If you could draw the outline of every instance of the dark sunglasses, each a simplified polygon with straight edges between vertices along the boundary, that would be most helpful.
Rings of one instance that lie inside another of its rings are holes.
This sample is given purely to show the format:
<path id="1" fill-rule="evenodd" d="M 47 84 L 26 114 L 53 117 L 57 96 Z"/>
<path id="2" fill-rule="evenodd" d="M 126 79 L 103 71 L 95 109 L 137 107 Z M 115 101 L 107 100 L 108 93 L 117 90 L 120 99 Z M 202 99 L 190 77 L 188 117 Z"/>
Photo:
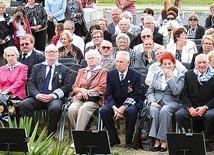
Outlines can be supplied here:
<path id="1" fill-rule="evenodd" d="M 197 21 L 197 19 L 195 18 L 190 18 L 189 21 Z"/>
<path id="2" fill-rule="evenodd" d="M 28 43 L 24 43 L 20 44 L 20 46 L 25 46 L 23 45 L 27 46 L 30 44 Z"/>
<path id="3" fill-rule="evenodd" d="M 168 29 L 168 31 L 172 31 L 172 29 Z"/>
<path id="4" fill-rule="evenodd" d="M 103 46 L 101 47 L 104 51 L 104 49 L 110 50 L 112 48 L 108 46 Z"/>
<path id="5" fill-rule="evenodd" d="M 152 36 L 150 35 L 143 35 L 142 38 L 150 38 Z"/>
<path id="6" fill-rule="evenodd" d="M 167 18 L 167 20 L 174 20 L 174 18 Z"/>

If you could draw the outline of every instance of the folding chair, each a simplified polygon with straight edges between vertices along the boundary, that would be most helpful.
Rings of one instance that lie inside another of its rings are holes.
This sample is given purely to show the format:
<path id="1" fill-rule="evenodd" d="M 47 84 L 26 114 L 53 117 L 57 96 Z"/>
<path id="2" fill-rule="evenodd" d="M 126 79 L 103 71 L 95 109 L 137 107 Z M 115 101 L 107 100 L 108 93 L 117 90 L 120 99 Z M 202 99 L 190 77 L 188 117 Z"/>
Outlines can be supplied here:
<path id="1" fill-rule="evenodd" d="M 68 95 L 69 96 L 65 98 L 65 103 L 62 107 L 62 114 L 60 120 L 59 136 L 59 141 L 62 141 L 64 136 L 64 132 L 65 124 L 66 117 L 69 105 L 70 105 L 70 102 L 72 98 L 71 93 Z M 69 76 L 70 82 L 70 86 L 72 87 L 75 82 L 78 72 L 70 69 L 70 76 L 69 74 L 70 78 Z M 70 123 L 69 122 L 69 126 L 70 128 Z M 69 130 L 69 135 L 70 133 L 70 129 Z"/>
<path id="2" fill-rule="evenodd" d="M 73 58 L 59 58 L 58 61 L 63 64 L 66 63 L 72 63 L 77 64 L 78 63 L 77 59 Z"/>

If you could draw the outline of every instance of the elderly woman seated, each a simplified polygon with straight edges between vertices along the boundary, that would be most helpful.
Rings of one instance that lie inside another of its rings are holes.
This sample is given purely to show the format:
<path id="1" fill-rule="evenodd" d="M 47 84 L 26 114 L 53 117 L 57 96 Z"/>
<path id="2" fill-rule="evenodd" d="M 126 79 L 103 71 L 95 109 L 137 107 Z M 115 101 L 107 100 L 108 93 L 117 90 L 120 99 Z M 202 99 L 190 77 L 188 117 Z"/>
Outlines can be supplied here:
<path id="1" fill-rule="evenodd" d="M 14 46 L 10 46 L 5 49 L 4 48 L 4 52 L 3 57 L 7 60 L 7 64 L 4 66 L 0 67 L 0 94 L 6 94 L 11 95 L 15 98 L 23 100 L 26 96 L 26 84 L 28 67 L 26 65 L 22 64 L 19 62 L 17 62 L 17 58 L 19 57 L 19 53 L 16 47 Z"/>
<path id="2" fill-rule="evenodd" d="M 198 52 L 197 49 L 196 45 L 193 41 L 189 40 L 187 40 L 187 30 L 183 26 L 173 27 L 173 41 L 175 42 L 169 42 L 169 44 L 167 44 L 166 50 L 172 53 L 175 57 L 175 58 L 181 62 L 190 63 L 192 59 L 193 55 L 193 54 Z"/>
<path id="3" fill-rule="evenodd" d="M 163 152 L 167 151 L 166 135 L 167 134 L 165 133 L 170 131 L 171 120 L 172 116 L 181 106 L 179 98 L 179 94 L 180 94 L 184 85 L 184 74 L 178 71 L 175 67 L 176 61 L 176 60 L 172 53 L 166 52 L 164 53 L 163 53 L 160 59 L 160 63 L 162 66 L 162 70 L 156 73 L 146 95 L 148 102 L 150 106 L 150 116 L 152 117 L 152 121 L 151 128 L 149 134 L 149 136 L 154 138 L 155 142 L 152 151 L 158 151 Z"/>
<path id="4" fill-rule="evenodd" d="M 114 48 L 114 50 L 113 55 L 115 59 L 116 57 L 116 55 L 118 51 L 125 51 L 129 52 L 130 58 L 130 66 L 133 67 L 135 59 L 135 54 L 133 50 L 134 49 L 132 49 L 129 47 L 130 43 L 130 39 L 128 35 L 124 33 L 119 33 L 116 38 L 116 43 L 117 47 Z"/>
<path id="5" fill-rule="evenodd" d="M 73 40 L 71 32 L 68 30 L 64 30 L 60 36 L 60 40 L 63 46 L 58 48 L 59 52 L 59 57 L 62 58 L 73 58 L 77 59 L 78 63 L 80 63 L 83 58 L 83 55 L 81 50 L 76 46 L 72 43 L 72 39 Z"/>
<path id="6" fill-rule="evenodd" d="M 100 107 L 104 105 L 104 94 L 106 87 L 106 83 L 107 69 L 103 69 L 100 65 L 101 56 L 99 52 L 96 50 L 92 50 L 92 49 L 87 52 L 85 56 L 88 66 L 85 68 L 79 70 L 75 83 L 73 86 L 73 91 L 74 97 L 72 103 L 69 108 L 68 112 L 68 116 L 70 120 L 72 127 L 76 130 L 85 130 L 86 126 L 88 123 L 91 116 L 94 112 L 96 110 L 100 108 Z"/>

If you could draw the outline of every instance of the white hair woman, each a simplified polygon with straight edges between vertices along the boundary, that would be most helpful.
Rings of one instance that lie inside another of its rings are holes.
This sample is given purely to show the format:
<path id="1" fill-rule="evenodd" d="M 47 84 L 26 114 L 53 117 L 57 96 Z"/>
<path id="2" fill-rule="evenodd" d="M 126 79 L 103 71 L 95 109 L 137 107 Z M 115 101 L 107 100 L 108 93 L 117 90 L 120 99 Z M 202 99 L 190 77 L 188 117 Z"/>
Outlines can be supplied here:
<path id="1" fill-rule="evenodd" d="M 0 68 L 0 94 L 4 94 L 11 95 L 15 96 L 20 99 L 24 99 L 26 96 L 26 84 L 28 67 L 26 65 L 22 64 L 19 62 L 17 62 L 17 58 L 19 57 L 19 53 L 16 47 L 14 46 L 10 46 L 6 48 L 5 47 L 3 57 L 7 60 L 7 64 L 1 67 Z"/>

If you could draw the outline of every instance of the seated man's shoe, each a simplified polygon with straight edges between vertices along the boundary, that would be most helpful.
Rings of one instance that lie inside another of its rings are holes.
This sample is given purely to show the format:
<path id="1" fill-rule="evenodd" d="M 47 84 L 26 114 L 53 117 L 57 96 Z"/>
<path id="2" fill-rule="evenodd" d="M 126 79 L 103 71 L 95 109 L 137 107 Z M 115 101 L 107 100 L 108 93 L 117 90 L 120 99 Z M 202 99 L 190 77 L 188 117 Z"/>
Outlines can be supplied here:
<path id="1" fill-rule="evenodd" d="M 121 139 L 118 138 L 114 139 L 114 140 L 110 142 L 110 146 L 112 147 L 118 144 L 120 144 L 120 140 Z"/>
<path id="2" fill-rule="evenodd" d="M 132 145 L 131 144 L 127 144 L 126 143 L 125 148 L 130 149 L 132 148 Z"/>
<path id="3" fill-rule="evenodd" d="M 91 116 L 87 125 L 86 126 L 85 130 L 89 130 L 91 127 L 92 121 L 93 123 L 94 118 L 95 117 Z"/>
<path id="4" fill-rule="evenodd" d="M 152 152 L 155 152 L 160 151 L 160 144 L 158 147 L 154 147 L 152 148 Z"/>
<path id="5" fill-rule="evenodd" d="M 167 151 L 167 147 L 163 148 L 162 146 L 160 149 L 160 152 L 166 152 Z"/>
<path id="6" fill-rule="evenodd" d="M 207 141 L 205 142 L 206 146 L 206 152 L 211 152 L 212 151 L 211 142 Z"/>

